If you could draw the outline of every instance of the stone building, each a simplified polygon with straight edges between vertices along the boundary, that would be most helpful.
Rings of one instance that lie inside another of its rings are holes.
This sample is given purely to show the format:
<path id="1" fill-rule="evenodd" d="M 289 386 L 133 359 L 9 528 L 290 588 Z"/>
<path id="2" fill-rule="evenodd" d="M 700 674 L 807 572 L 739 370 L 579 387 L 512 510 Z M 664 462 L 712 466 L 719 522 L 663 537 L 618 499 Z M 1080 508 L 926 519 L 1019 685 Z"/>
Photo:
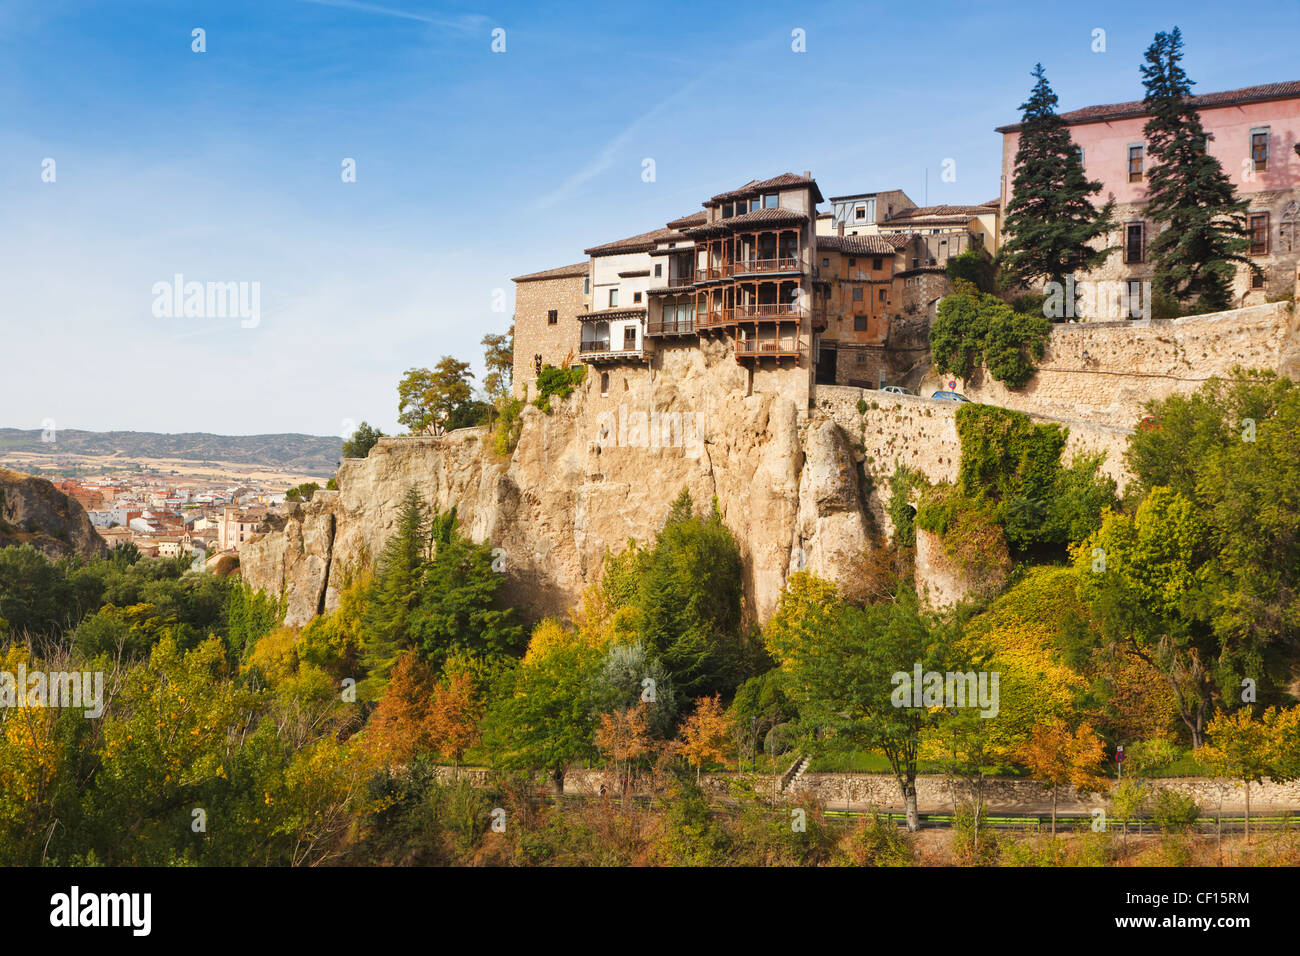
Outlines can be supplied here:
<path id="1" fill-rule="evenodd" d="M 585 261 L 517 277 L 513 280 L 516 285 L 514 328 L 513 389 L 515 397 L 526 398 L 536 395 L 535 380 L 544 364 L 558 366 L 576 360 L 580 329 L 579 315 L 590 303 L 589 261 Z"/>
<path id="2" fill-rule="evenodd" d="M 1193 100 L 1209 138 L 1209 150 L 1236 185 L 1238 196 L 1248 201 L 1248 224 L 1253 234 L 1249 254 L 1263 273 L 1255 278 L 1245 266 L 1239 267 L 1234 282 L 1235 305 L 1251 305 L 1291 293 L 1300 248 L 1300 174 L 1300 80 L 1193 96 Z M 1149 118 L 1140 101 L 1091 106 L 1061 114 L 1081 153 L 1087 178 L 1104 183 L 1097 201 L 1114 200 L 1117 229 L 1105 238 L 1117 250 L 1087 279 L 1123 282 L 1130 295 L 1140 292 L 1140 283 L 1152 279 L 1149 247 L 1155 225 L 1145 214 L 1150 164 L 1142 128 Z M 1002 188 L 1003 209 L 1010 200 L 1020 125 L 1014 124 L 996 128 L 1003 135 Z M 1103 314 L 1097 318 L 1120 318 L 1126 316 Z"/>

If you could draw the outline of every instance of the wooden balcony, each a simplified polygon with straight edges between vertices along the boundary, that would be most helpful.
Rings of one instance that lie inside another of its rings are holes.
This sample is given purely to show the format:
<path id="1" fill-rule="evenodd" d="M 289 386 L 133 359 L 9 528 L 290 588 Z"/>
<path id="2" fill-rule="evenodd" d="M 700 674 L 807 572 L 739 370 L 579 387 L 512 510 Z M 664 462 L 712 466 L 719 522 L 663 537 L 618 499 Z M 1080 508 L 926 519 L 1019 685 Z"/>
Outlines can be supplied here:
<path id="1" fill-rule="evenodd" d="M 704 282 L 731 277 L 731 265 L 729 262 L 704 268 L 697 268 L 695 271 L 695 282 Z"/>
<path id="2" fill-rule="evenodd" d="M 779 302 L 775 303 L 752 303 L 737 305 L 735 309 L 735 316 L 738 321 L 790 320 L 800 320 L 808 314 L 808 310 L 804 309 L 794 302 Z"/>
<path id="3" fill-rule="evenodd" d="M 794 257 L 771 257 L 769 258 L 754 258 L 739 260 L 733 264 L 732 275 L 740 275 L 789 272 L 801 272 L 801 263 L 799 259 Z"/>
<path id="4" fill-rule="evenodd" d="M 646 335 L 653 336 L 686 335 L 693 334 L 696 330 L 696 325 L 693 319 L 688 320 L 649 322 L 646 331 Z"/>
<path id="5" fill-rule="evenodd" d="M 750 339 L 735 339 L 735 350 L 737 361 L 746 358 L 776 358 L 793 357 L 798 358 L 802 353 L 802 340 L 797 336 L 779 336 L 771 339 L 748 338 Z"/>
<path id="6" fill-rule="evenodd" d="M 722 329 L 736 324 L 735 309 L 715 309 L 711 312 L 699 311 L 695 312 L 695 327 L 701 329 Z"/>
<path id="7" fill-rule="evenodd" d="M 642 348 L 630 348 L 626 347 L 616 348 L 612 347 L 610 342 L 605 340 L 595 340 L 593 341 L 580 341 L 580 353 L 584 360 L 590 362 L 616 361 L 629 359 L 634 360 L 640 360 L 645 356 Z"/>

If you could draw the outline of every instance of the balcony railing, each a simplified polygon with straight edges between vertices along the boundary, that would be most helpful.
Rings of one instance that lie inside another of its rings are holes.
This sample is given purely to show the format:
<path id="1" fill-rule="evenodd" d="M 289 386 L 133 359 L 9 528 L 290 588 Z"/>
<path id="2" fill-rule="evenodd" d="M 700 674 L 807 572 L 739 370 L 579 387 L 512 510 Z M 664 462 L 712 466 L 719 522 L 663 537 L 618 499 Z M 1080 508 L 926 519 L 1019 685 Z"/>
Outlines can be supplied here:
<path id="1" fill-rule="evenodd" d="M 745 274 L 781 272 L 797 272 L 801 270 L 801 264 L 799 259 L 794 257 L 771 257 L 769 258 L 750 258 L 740 260 L 734 263 L 733 275 Z"/>
<path id="2" fill-rule="evenodd" d="M 696 327 L 693 319 L 653 322 L 647 324 L 647 335 L 668 335 L 689 334 L 694 332 Z"/>
<path id="3" fill-rule="evenodd" d="M 749 303 L 737 305 L 735 309 L 736 318 L 743 320 L 776 319 L 800 319 L 808 314 L 807 310 L 801 307 L 796 303 L 779 303 Z"/>
<path id="4" fill-rule="evenodd" d="M 626 354 L 633 355 L 638 354 L 642 351 L 640 347 L 624 345 L 618 348 L 612 347 L 610 341 L 600 340 L 593 341 L 580 341 L 580 353 L 589 354 L 608 354 L 613 355 Z"/>
<path id="5" fill-rule="evenodd" d="M 768 357 L 795 356 L 801 355 L 802 343 L 799 337 L 785 336 L 773 339 L 736 339 L 735 348 L 738 357 L 749 356 Z"/>
<path id="6" fill-rule="evenodd" d="M 731 274 L 730 268 L 732 266 L 728 263 L 715 265 L 704 268 L 697 268 L 695 271 L 695 282 L 702 282 L 729 277 Z"/>
<path id="7" fill-rule="evenodd" d="M 725 308 L 710 310 L 699 310 L 696 314 L 696 325 L 700 328 L 707 328 L 727 326 L 734 324 L 734 310 Z"/>

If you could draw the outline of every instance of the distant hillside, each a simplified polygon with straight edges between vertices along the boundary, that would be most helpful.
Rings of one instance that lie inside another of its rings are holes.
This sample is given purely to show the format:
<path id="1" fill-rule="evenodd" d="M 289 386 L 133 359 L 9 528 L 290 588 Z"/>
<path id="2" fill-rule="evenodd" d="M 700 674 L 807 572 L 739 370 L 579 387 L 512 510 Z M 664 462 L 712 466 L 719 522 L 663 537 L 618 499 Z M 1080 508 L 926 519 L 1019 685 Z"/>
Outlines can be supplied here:
<path id="1" fill-rule="evenodd" d="M 204 433 L 171 434 L 123 431 L 97 432 L 62 428 L 56 432 L 57 442 L 53 444 L 41 442 L 41 429 L 27 430 L 0 428 L 0 456 L 15 452 L 38 453 L 59 453 L 108 457 L 165 458 L 204 462 L 241 463 L 306 474 L 330 475 L 334 473 L 341 453 L 341 439 L 300 434 L 275 434 L 244 436 L 226 436 Z"/>

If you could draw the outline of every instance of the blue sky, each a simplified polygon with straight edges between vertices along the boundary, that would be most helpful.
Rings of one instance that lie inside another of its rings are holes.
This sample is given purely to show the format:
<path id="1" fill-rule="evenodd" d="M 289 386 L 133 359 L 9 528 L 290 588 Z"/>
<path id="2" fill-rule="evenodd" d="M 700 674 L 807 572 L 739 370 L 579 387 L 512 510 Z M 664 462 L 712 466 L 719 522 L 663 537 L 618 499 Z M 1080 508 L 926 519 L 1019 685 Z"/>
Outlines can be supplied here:
<path id="1" fill-rule="evenodd" d="M 1300 13 L 1295 0 L 1261 0 L 1244 16 L 1219 3 L 807 3 L 436 4 L 428 1 L 282 0 L 187 2 L 0 0 L 0 426 L 182 431 L 338 433 L 347 420 L 396 429 L 396 384 L 406 367 L 433 365 L 445 353 L 480 364 L 482 335 L 509 328 L 515 275 L 578 261 L 585 247 L 657 227 L 723 189 L 789 170 L 812 170 L 825 195 L 901 187 L 918 203 L 928 203 L 987 201 L 999 191 L 1000 125 L 1015 119 L 1040 59 L 1065 108 L 1140 98 L 1140 55 L 1157 30 L 1180 25 L 1186 41 L 1186 67 L 1201 92 L 1300 78 L 1293 54 Z M 180 273 L 188 280 L 260 283 L 261 322 L 247 329 L 237 319 L 155 317 L 153 285 Z M 194 28 L 206 31 L 206 53 L 191 51 Z M 345 158 L 356 161 L 356 183 L 341 182 Z M 945 158 L 955 160 L 956 181 L 939 180 Z M 1091 51 L 1096 28 L 1106 30 L 1106 52 Z M 794 29 L 805 31 L 806 53 L 791 50 Z M 490 49 L 496 28 L 505 29 L 505 53 Z M 641 180 L 645 158 L 655 160 L 655 182 Z M 55 182 L 41 181 L 46 158 L 55 160 Z"/>

